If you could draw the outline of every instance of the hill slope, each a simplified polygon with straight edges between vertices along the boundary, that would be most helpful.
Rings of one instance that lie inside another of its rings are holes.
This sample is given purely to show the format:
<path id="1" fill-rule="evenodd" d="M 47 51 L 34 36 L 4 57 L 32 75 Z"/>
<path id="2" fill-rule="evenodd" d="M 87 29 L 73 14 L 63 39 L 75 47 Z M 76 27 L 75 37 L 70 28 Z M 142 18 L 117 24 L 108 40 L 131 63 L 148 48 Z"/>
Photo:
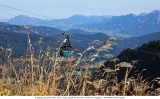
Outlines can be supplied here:
<path id="1" fill-rule="evenodd" d="M 12 50 L 12 57 L 17 57 L 24 56 L 26 52 L 27 48 L 28 40 L 28 35 L 23 33 L 8 32 L 0 31 L 0 47 L 3 48 L 11 48 Z M 56 39 L 54 39 L 47 37 L 43 37 L 41 47 L 46 48 L 48 46 L 53 46 L 51 47 L 55 46 Z M 35 48 L 35 50 L 38 45 L 38 41 L 42 36 L 35 34 L 30 34 L 31 43 L 34 48 Z"/>
<path id="2" fill-rule="evenodd" d="M 43 43 L 45 43 L 41 45 L 42 47 L 47 46 L 52 46 L 55 48 L 59 47 L 61 42 L 66 38 L 61 34 L 63 31 L 58 29 L 41 26 L 28 26 L 28 27 L 27 31 L 25 30 L 23 26 L 13 25 L 12 25 L 5 23 L 0 23 L 0 46 L 2 46 L 4 48 L 12 48 L 13 46 L 13 56 L 16 57 L 23 56 L 25 52 L 27 46 L 28 38 L 26 34 L 26 32 L 28 32 L 30 34 L 33 45 L 38 41 L 38 38 L 43 37 Z M 75 34 L 74 32 L 76 31 L 71 31 L 68 33 L 72 33 L 73 35 L 70 39 L 73 49 L 77 49 L 81 51 L 85 50 L 89 45 L 89 43 L 93 42 L 95 39 L 100 41 L 102 42 L 109 38 L 108 36 L 102 33 L 86 34 L 86 32 L 84 31 L 78 31 L 77 30 Z M 57 45 L 57 41 L 59 42 Z"/>
<path id="3" fill-rule="evenodd" d="M 117 40 L 115 44 L 113 44 L 113 50 L 110 52 L 115 55 L 121 54 L 119 53 L 125 49 L 130 48 L 135 48 L 140 46 L 145 43 L 147 43 L 153 40 L 160 40 L 160 32 L 154 32 L 156 33 L 152 33 L 137 37 L 133 37 L 127 38 L 121 40 Z"/>
<path id="4" fill-rule="evenodd" d="M 144 72 L 143 70 L 142 76 L 143 74 L 143 78 L 148 78 L 148 76 L 150 80 L 156 77 L 159 77 L 160 75 L 160 71 L 159 67 L 160 61 L 160 40 L 156 40 L 158 41 L 152 41 L 148 43 L 144 44 L 140 47 L 133 49 L 131 49 L 129 48 L 121 52 L 116 58 L 120 59 L 118 60 L 120 61 L 113 61 L 113 59 L 110 60 L 105 63 L 105 67 L 106 66 L 112 67 L 121 62 L 126 62 L 130 63 L 134 65 L 134 68 L 131 70 L 130 75 L 136 74 L 140 73 L 144 68 L 145 70 Z M 120 74 L 119 77 L 119 78 L 123 78 Z M 123 73 L 121 70 L 119 73 Z M 135 71 L 139 70 L 138 71 L 138 72 Z"/>

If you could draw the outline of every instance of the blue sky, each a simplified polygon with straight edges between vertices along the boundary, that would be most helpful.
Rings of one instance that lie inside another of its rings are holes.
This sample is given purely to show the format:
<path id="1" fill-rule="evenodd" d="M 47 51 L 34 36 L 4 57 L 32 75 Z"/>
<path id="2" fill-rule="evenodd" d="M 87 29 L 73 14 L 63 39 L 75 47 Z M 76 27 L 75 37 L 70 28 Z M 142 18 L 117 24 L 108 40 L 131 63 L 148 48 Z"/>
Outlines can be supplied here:
<path id="1" fill-rule="evenodd" d="M 150 12 L 154 10 L 160 10 L 160 0 L 1 0 L 0 3 L 0 5 L 4 5 L 27 11 L 42 15 L 47 16 L 53 18 L 66 18 L 76 14 L 87 15 L 85 16 L 95 15 L 99 15 L 97 16 L 104 15 L 122 15 L 131 13 L 136 14 L 138 14 L 144 12 Z M 0 6 L 0 18 L 9 18 L 18 15 L 22 14 L 34 17 L 44 18 L 46 17 L 42 17 L 27 13 L 7 8 Z"/>

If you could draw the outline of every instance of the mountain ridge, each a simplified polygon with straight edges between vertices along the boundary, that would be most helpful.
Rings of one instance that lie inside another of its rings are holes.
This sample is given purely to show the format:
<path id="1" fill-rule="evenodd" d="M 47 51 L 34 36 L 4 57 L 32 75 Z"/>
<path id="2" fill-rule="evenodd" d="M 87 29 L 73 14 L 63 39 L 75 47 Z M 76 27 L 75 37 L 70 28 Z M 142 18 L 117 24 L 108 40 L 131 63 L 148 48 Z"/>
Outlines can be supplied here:
<path id="1" fill-rule="evenodd" d="M 148 42 L 137 48 L 129 48 L 122 51 L 118 56 L 113 58 L 109 60 L 104 63 L 105 67 L 115 68 L 113 67 L 118 65 L 116 64 L 122 63 L 120 62 L 125 62 L 130 63 L 133 67 L 129 74 L 129 76 L 137 76 L 140 72 L 142 77 L 143 75 L 143 79 L 150 80 L 150 81 L 154 79 L 153 78 L 159 77 L 160 73 L 159 67 L 160 61 L 160 40 L 154 40 L 149 42 Z M 118 72 L 119 78 L 120 80 L 125 77 L 122 76 L 124 72 L 124 70 L 120 69 L 122 70 Z M 137 74 L 136 75 L 132 75 L 135 74 Z"/>
<path id="2" fill-rule="evenodd" d="M 113 44 L 113 50 L 110 52 L 113 53 L 115 55 L 121 54 L 119 53 L 125 49 L 130 48 L 135 48 L 140 46 L 145 43 L 147 43 L 153 40 L 160 40 L 160 32 L 155 32 L 153 33 L 147 34 L 137 37 L 124 38 L 124 39 L 117 40 L 115 44 Z M 114 49 L 118 49 L 119 50 L 114 50 Z"/>
<path id="3" fill-rule="evenodd" d="M 8 21 L 10 24 L 25 25 L 23 24 L 30 25 L 45 26 L 49 27 L 53 27 L 58 28 L 63 30 L 76 29 L 81 29 L 87 31 L 97 31 L 105 33 L 109 35 L 114 36 L 115 34 L 120 35 L 124 34 L 130 36 L 138 36 L 146 34 L 160 31 L 160 12 L 159 10 L 155 10 L 149 13 L 143 13 L 138 15 L 130 14 L 123 15 L 119 16 L 91 16 L 75 15 L 68 18 L 59 19 L 49 20 L 44 20 L 32 18 L 29 17 L 25 20 L 23 20 L 23 17 L 18 19 L 18 18 L 15 19 L 13 18 Z M 31 20 L 28 20 L 29 19 Z"/>
<path id="4" fill-rule="evenodd" d="M 43 37 L 45 41 L 43 42 L 45 43 L 44 46 L 54 45 L 57 44 L 58 41 L 61 42 L 66 38 L 60 33 L 65 32 L 59 29 L 49 27 L 41 26 L 33 26 L 29 25 L 27 26 L 27 30 L 23 27 L 25 26 L 13 25 L 12 25 L 4 23 L 0 23 L 0 46 L 4 47 L 2 48 L 8 48 L 6 47 L 12 48 L 13 46 L 14 50 L 13 53 L 16 54 L 15 51 L 18 53 L 19 52 L 21 53 L 21 56 L 25 51 L 25 50 L 27 43 L 27 33 L 32 36 L 32 37 L 31 41 L 35 41 L 33 43 L 37 42 L 39 37 Z M 106 34 L 102 33 L 86 34 L 86 32 L 81 30 L 78 32 L 82 32 L 80 33 L 76 33 L 79 31 L 76 30 L 68 32 L 74 35 L 70 38 L 71 44 L 72 45 L 74 49 L 78 49 L 81 51 L 86 49 L 89 45 L 89 43 L 93 42 L 96 39 L 102 42 L 109 38 Z M 17 45 L 21 46 L 20 49 L 19 48 Z M 50 41 L 55 41 L 51 43 L 50 42 Z M 58 47 L 58 45 L 54 46 L 57 47 Z M 19 50 L 21 49 L 22 47 L 22 51 Z M 14 56 L 18 56 L 19 55 L 14 55 Z M 77 31 L 74 33 L 72 32 Z M 21 40 L 22 38 L 22 42 Z M 60 47 L 60 44 L 59 45 Z"/>

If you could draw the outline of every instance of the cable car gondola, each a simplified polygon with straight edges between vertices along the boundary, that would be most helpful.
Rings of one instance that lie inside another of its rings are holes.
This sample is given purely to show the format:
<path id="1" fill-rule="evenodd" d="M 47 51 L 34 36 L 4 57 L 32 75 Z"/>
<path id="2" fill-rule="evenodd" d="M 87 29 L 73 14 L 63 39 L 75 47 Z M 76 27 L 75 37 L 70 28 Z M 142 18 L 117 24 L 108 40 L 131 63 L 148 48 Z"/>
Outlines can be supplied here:
<path id="1" fill-rule="evenodd" d="M 66 40 L 64 44 L 60 47 L 60 56 L 64 57 L 68 57 L 68 56 L 72 55 L 73 52 L 71 50 L 72 47 L 70 43 L 69 37 L 73 36 L 71 34 L 67 34 L 65 31 L 64 33 L 62 33 L 65 37 L 66 35 Z"/>

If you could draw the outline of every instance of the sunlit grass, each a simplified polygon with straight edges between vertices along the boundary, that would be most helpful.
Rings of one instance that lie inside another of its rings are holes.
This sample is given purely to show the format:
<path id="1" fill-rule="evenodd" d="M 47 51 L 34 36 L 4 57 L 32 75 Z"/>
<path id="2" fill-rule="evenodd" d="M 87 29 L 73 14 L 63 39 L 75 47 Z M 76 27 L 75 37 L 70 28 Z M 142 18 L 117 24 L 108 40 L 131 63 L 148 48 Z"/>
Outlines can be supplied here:
<path id="1" fill-rule="evenodd" d="M 99 67 L 103 65 L 103 62 L 95 62 L 96 57 L 99 57 L 99 52 L 103 49 L 110 47 L 109 42 L 117 39 L 113 38 L 105 41 L 99 48 L 94 48 L 94 46 L 89 46 L 86 50 L 81 53 L 79 53 L 79 57 L 70 57 L 64 58 L 59 56 L 59 48 L 57 52 L 51 53 L 49 46 L 45 51 L 41 49 L 39 50 L 39 54 L 35 55 L 33 52 L 33 46 L 31 46 L 30 39 L 28 35 L 28 49 L 29 53 L 27 53 L 26 57 L 13 59 L 11 58 L 12 50 L 10 49 L 4 49 L 6 52 L 6 62 L 0 66 L 1 71 L 0 86 L 0 95 L 27 96 L 52 96 L 54 95 L 69 96 L 73 95 L 78 96 L 88 95 L 86 96 L 104 95 L 111 96 L 120 95 L 118 96 L 125 95 L 123 96 L 130 95 L 159 95 L 158 89 L 152 90 L 148 90 L 152 87 L 148 85 L 151 83 L 141 79 L 140 73 L 137 77 L 127 77 L 132 67 L 129 63 L 122 63 L 118 65 L 113 69 L 107 68 L 108 67 L 103 68 L 103 72 L 99 72 L 93 75 L 89 69 L 95 67 Z M 117 72 L 120 68 L 125 68 L 125 73 L 123 81 L 118 81 Z M 90 49 L 95 49 L 96 51 L 93 56 L 91 56 L 86 62 L 83 56 L 87 51 L 92 50 Z M 99 43 L 97 40 L 93 42 Z M 39 45 L 42 41 L 40 39 Z M 84 63 L 83 65 L 80 63 Z"/>

